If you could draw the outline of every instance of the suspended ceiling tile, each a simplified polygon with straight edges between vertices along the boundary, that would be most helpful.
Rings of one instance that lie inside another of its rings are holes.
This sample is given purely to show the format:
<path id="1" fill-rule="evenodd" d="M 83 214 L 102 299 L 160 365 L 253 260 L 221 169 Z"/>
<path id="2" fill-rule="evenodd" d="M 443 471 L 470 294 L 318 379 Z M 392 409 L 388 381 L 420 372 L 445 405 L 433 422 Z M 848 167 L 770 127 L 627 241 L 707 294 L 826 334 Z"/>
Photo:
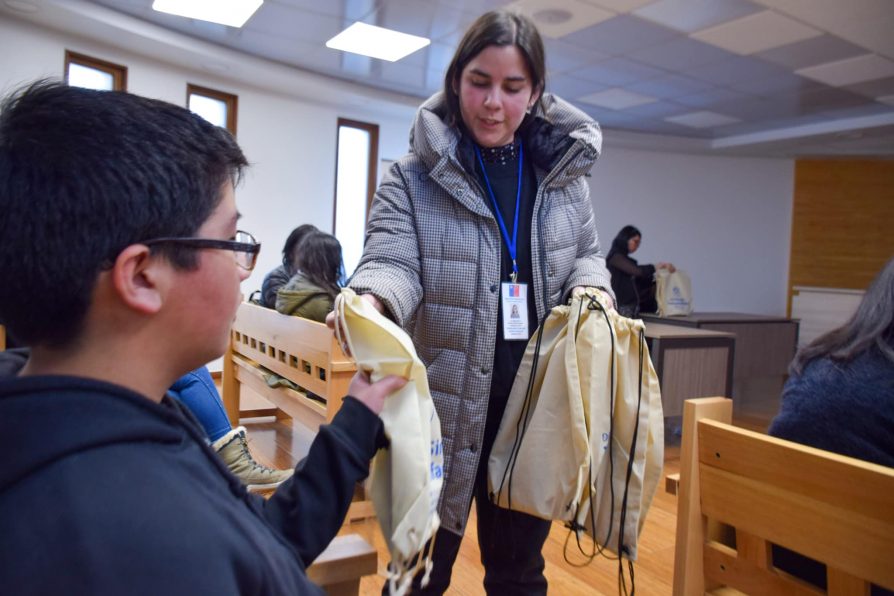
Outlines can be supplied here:
<path id="1" fill-rule="evenodd" d="M 880 114 L 894 114 L 894 107 L 878 102 L 873 102 L 859 106 L 847 108 L 842 108 L 821 112 L 821 114 L 833 119 L 838 119 L 855 118 L 868 116 L 872 116 Z"/>
<path id="2" fill-rule="evenodd" d="M 579 98 L 579 101 L 616 110 L 620 110 L 657 101 L 655 98 L 634 93 L 618 88 L 614 88 L 595 93 Z"/>
<path id="3" fill-rule="evenodd" d="M 714 87 L 691 95 L 673 98 L 675 102 L 695 108 L 702 107 L 711 107 L 726 101 L 732 101 L 749 97 L 748 95 L 723 88 Z"/>
<path id="4" fill-rule="evenodd" d="M 585 96 L 598 91 L 604 90 L 606 86 L 596 83 L 579 79 L 570 75 L 565 74 L 549 78 L 547 81 L 547 91 L 555 94 L 569 101 L 574 101 L 581 97 Z"/>
<path id="5" fill-rule="evenodd" d="M 627 13 L 651 2 L 654 0 L 582 0 L 585 2 L 614 12 L 619 13 Z"/>
<path id="6" fill-rule="evenodd" d="M 841 87 L 858 83 L 894 76 L 894 61 L 873 54 L 864 55 L 796 70 L 796 74 L 817 80 L 831 86 Z"/>
<path id="7" fill-rule="evenodd" d="M 635 50 L 657 44 L 679 36 L 673 31 L 629 15 L 621 15 L 566 36 L 563 41 L 581 47 L 597 51 L 609 55 L 625 55 Z"/>
<path id="8" fill-rule="evenodd" d="M 758 53 L 754 56 L 794 70 L 806 67 L 860 55 L 865 54 L 865 49 L 831 35 L 825 34 L 820 36 L 785 45 Z"/>
<path id="9" fill-rule="evenodd" d="M 877 100 L 879 102 L 894 106 L 894 95 L 890 95 L 888 96 L 878 97 Z"/>
<path id="10" fill-rule="evenodd" d="M 541 35 L 548 38 L 561 38 L 571 33 L 584 29 L 613 17 L 615 13 L 579 0 L 517 0 L 505 6 L 506 9 L 520 12 L 530 17 L 536 24 Z"/>
<path id="11" fill-rule="evenodd" d="M 425 88 L 425 69 L 421 67 L 397 61 L 398 62 L 382 62 L 380 68 L 380 78 L 384 81 L 398 84 L 405 87 L 409 87 L 421 90 Z"/>
<path id="12" fill-rule="evenodd" d="M 763 8 L 746 0 L 661 0 L 635 10 L 633 14 L 651 21 L 686 33 L 690 33 L 745 16 L 759 11 Z"/>
<path id="13" fill-rule="evenodd" d="M 656 78 L 643 81 L 630 85 L 624 86 L 629 90 L 638 93 L 664 99 L 687 96 L 714 88 L 708 83 L 702 81 L 679 75 L 670 74 Z"/>
<path id="14" fill-rule="evenodd" d="M 866 97 L 843 89 L 825 87 L 825 88 L 800 94 L 799 99 L 801 105 L 812 112 L 826 111 L 836 109 L 855 107 L 869 103 Z"/>
<path id="15" fill-rule="evenodd" d="M 781 93 L 795 91 L 805 91 L 824 87 L 819 83 L 794 74 L 780 74 L 780 75 L 762 79 L 755 79 L 729 82 L 728 85 L 732 89 L 759 96 L 771 96 L 777 93 Z"/>
<path id="16" fill-rule="evenodd" d="M 267 35 L 276 35 L 306 42 L 317 42 L 323 44 L 349 26 L 353 21 L 347 22 L 343 19 L 335 16 L 302 10 L 297 10 L 289 6 L 276 3 L 265 3 L 258 11 L 255 16 L 248 21 L 244 29 L 258 32 Z"/>
<path id="17" fill-rule="evenodd" d="M 369 24 L 427 38 L 433 40 L 439 39 L 459 29 L 465 31 L 475 18 L 463 11 L 442 4 L 407 0 L 389 0 L 380 5 L 377 9 L 362 20 Z"/>
<path id="18" fill-rule="evenodd" d="M 591 66 L 576 69 L 568 73 L 579 78 L 607 85 L 614 85 L 619 86 L 638 81 L 664 76 L 667 72 L 623 58 L 611 58 Z"/>
<path id="19" fill-rule="evenodd" d="M 678 115 L 691 112 L 691 108 L 667 101 L 657 101 L 646 104 L 635 106 L 625 109 L 625 113 L 642 117 L 660 119 L 669 116 Z"/>
<path id="20" fill-rule="evenodd" d="M 739 119 L 709 111 L 700 111 L 664 118 L 664 120 L 670 122 L 694 128 L 709 128 L 734 123 L 739 121 Z"/>
<path id="21" fill-rule="evenodd" d="M 845 87 L 846 90 L 869 97 L 874 98 L 890 95 L 894 95 L 894 77 L 887 77 L 889 78 L 878 79 Z"/>
<path id="22" fill-rule="evenodd" d="M 736 56 L 728 60 L 722 62 L 705 65 L 694 66 L 686 70 L 685 75 L 706 81 L 719 86 L 744 83 L 750 81 L 769 79 L 791 73 L 789 71 L 773 64 L 749 57 Z"/>
<path id="23" fill-rule="evenodd" d="M 821 35 L 821 31 L 773 11 L 764 11 L 692 33 L 691 37 L 717 46 L 741 55 L 748 55 Z"/>
<path id="24" fill-rule="evenodd" d="M 604 60 L 609 56 L 590 50 L 585 50 L 557 40 L 551 39 L 545 39 L 544 41 L 547 65 L 547 71 L 550 76 L 573 70 L 582 66 Z"/>
<path id="25" fill-rule="evenodd" d="M 629 57 L 641 62 L 670 70 L 684 72 L 690 67 L 715 63 L 727 60 L 736 56 L 736 55 L 706 43 L 684 37 L 680 37 L 630 53 Z"/>
<path id="26" fill-rule="evenodd" d="M 756 0 L 761 4 L 779 11 L 808 24 L 894 60 L 894 11 L 891 0 Z"/>

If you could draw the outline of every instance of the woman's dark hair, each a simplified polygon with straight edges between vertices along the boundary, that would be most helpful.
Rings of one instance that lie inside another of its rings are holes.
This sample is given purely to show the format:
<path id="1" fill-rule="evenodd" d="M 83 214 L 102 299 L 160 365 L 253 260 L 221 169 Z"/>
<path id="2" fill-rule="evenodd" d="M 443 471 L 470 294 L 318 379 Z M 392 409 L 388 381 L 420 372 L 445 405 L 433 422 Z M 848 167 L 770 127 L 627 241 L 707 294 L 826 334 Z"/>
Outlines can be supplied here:
<path id="1" fill-rule="evenodd" d="M 807 364 L 816 358 L 827 357 L 838 361 L 847 362 L 874 346 L 890 361 L 894 363 L 894 282 L 894 258 L 891 258 L 870 285 L 856 311 L 849 321 L 842 326 L 823 335 L 798 351 L 790 367 L 789 374 L 800 375 Z"/>
<path id="2" fill-rule="evenodd" d="M 504 10 L 495 10 L 482 15 L 469 27 L 462 39 L 446 72 L 444 83 L 444 90 L 448 112 L 448 122 L 452 125 L 459 125 L 462 121 L 459 100 L 457 91 L 462 72 L 466 65 L 488 46 L 516 46 L 523 56 L 531 78 L 532 89 L 540 94 L 532 109 L 535 113 L 538 109 L 542 112 L 542 98 L 546 77 L 545 54 L 542 39 L 534 23 L 528 18 L 520 14 Z"/>
<path id="3" fill-rule="evenodd" d="M 306 235 L 297 248 L 296 267 L 309 281 L 323 289 L 334 299 L 340 290 L 339 285 L 343 267 L 342 260 L 342 251 L 340 243 L 333 235 L 319 231 L 312 231 Z"/>
<path id="4" fill-rule="evenodd" d="M 282 250 L 282 263 L 285 270 L 289 276 L 293 276 L 297 268 L 294 261 L 296 256 L 295 250 L 304 238 L 311 232 L 319 232 L 318 228 L 311 224 L 304 224 L 292 230 L 285 243 Z"/>
<path id="5" fill-rule="evenodd" d="M 639 229 L 631 225 L 625 225 L 618 233 L 612 242 L 610 250 L 606 257 L 606 261 L 616 254 L 628 255 L 629 253 L 628 243 L 630 239 L 638 236 L 643 237 Z"/>

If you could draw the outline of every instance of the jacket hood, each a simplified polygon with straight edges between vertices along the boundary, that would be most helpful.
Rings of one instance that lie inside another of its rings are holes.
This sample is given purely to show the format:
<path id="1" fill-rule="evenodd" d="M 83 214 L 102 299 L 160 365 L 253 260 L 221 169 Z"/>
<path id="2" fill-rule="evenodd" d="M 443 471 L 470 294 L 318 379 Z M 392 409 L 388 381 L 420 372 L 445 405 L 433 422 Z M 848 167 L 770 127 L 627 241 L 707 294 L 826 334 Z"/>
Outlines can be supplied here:
<path id="1" fill-rule="evenodd" d="M 589 172 L 601 152 L 602 136 L 599 125 L 590 117 L 559 97 L 547 93 L 542 97 L 543 111 L 526 117 L 519 129 L 525 149 L 536 165 L 550 173 L 573 147 L 581 148 L 563 167 L 558 184 L 573 180 Z M 430 168 L 434 168 L 439 162 L 455 157 L 466 171 L 474 171 L 471 140 L 458 129 L 448 124 L 446 102 L 443 92 L 438 92 L 427 100 L 418 110 L 410 134 L 410 149 Z"/>
<path id="2" fill-rule="evenodd" d="M 118 443 L 131 443 L 149 441 L 159 443 L 178 443 L 183 440 L 189 426 L 177 405 L 167 397 L 160 405 L 128 389 L 108 383 L 84 378 L 57 376 L 0 377 L 0 434 L 15 456 L 5 458 L 0 470 L 0 493 L 31 475 L 69 455 Z M 10 366 L 10 358 L 6 356 L 0 359 Z"/>

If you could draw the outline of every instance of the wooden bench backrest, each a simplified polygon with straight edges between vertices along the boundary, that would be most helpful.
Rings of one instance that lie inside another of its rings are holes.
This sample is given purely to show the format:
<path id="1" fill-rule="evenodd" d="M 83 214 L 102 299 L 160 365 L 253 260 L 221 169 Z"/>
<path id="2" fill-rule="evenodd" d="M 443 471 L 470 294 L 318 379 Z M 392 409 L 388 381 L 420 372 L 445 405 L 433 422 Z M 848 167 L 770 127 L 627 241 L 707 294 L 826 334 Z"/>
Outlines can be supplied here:
<path id="1" fill-rule="evenodd" d="M 827 564 L 828 594 L 868 594 L 869 582 L 894 590 L 894 469 L 888 468 L 731 426 L 732 401 L 724 398 L 702 398 L 685 402 L 677 526 L 674 583 L 674 595 L 700 595 L 720 587 L 729 587 L 748 594 L 817 594 L 816 590 L 772 567 L 771 542 Z M 721 525 L 735 532 L 735 549 L 720 542 Z"/>
<path id="2" fill-rule="evenodd" d="M 267 387 L 258 377 L 256 365 L 287 379 L 304 389 L 325 399 L 326 404 L 305 403 L 306 409 L 319 408 L 323 419 L 319 422 L 330 421 L 340 406 L 356 367 L 353 361 L 345 355 L 335 338 L 333 332 L 322 323 L 285 315 L 257 305 L 245 302 L 240 305 L 231 330 L 231 339 L 224 363 L 224 401 L 233 422 L 238 413 L 232 411 L 234 399 L 238 407 L 238 396 L 233 397 L 241 382 L 245 382 L 279 407 L 283 409 L 283 391 Z M 290 407 L 287 412 L 294 417 L 295 413 Z"/>

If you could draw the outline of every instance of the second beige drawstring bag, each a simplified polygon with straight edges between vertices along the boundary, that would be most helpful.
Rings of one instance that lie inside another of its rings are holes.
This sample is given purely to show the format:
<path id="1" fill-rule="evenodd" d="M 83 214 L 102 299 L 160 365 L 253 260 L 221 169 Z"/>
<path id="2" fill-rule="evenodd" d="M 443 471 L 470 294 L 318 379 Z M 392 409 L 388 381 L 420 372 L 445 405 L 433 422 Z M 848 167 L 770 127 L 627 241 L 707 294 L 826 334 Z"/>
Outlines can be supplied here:
<path id="1" fill-rule="evenodd" d="M 439 418 L 430 395 L 426 370 L 417 355 L 411 340 L 403 330 L 376 310 L 372 305 L 345 287 L 335 301 L 336 333 L 340 342 L 348 347 L 360 370 L 369 371 L 373 383 L 390 374 L 406 377 L 410 381 L 401 389 L 387 398 L 381 415 L 390 446 L 378 452 L 373 461 L 371 476 L 371 496 L 380 525 L 391 555 L 389 567 L 389 583 L 392 594 L 406 594 L 415 574 L 422 569 L 426 570 L 424 586 L 431 569 L 431 553 L 433 545 L 423 552 L 439 526 L 437 508 L 443 481 L 443 453 Z"/>

